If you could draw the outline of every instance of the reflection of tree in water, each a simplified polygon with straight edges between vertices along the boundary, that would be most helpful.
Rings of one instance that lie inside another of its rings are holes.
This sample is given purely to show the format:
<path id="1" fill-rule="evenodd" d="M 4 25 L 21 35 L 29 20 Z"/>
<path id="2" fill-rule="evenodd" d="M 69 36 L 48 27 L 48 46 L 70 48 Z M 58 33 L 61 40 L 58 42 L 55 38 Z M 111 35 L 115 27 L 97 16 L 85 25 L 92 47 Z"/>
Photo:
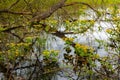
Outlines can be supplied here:
<path id="1" fill-rule="evenodd" d="M 7 70 L 3 68 L 0 69 L 3 69 L 1 72 L 5 73 L 5 77 L 9 76 L 7 77 L 12 80 L 13 80 L 13 78 L 18 80 L 19 78 L 23 79 L 27 80 L 25 79 L 30 80 L 51 80 L 53 77 L 54 79 L 54 77 L 57 73 L 57 72 L 61 70 L 58 65 L 58 63 L 54 61 L 46 60 L 42 61 L 42 62 L 38 60 L 35 61 L 34 59 L 35 63 L 32 61 L 33 62 L 29 62 L 25 61 L 23 64 L 19 65 L 21 67 L 17 67 L 13 70 L 8 70 L 11 72 L 6 73 Z M 11 73 L 11 77 L 10 75 Z M 45 61 L 45 64 L 44 62 Z"/>

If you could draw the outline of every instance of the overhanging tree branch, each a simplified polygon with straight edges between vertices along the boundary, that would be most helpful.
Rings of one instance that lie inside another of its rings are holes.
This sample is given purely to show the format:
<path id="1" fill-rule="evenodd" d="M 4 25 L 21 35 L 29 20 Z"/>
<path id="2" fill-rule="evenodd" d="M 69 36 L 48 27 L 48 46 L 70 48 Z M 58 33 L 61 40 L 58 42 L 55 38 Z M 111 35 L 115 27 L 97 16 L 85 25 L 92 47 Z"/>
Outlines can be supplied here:
<path id="1" fill-rule="evenodd" d="M 11 32 L 9 31 L 17 29 L 23 27 L 25 27 L 20 25 L 19 26 L 8 28 L 2 31 L 3 32 Z"/>
<path id="2" fill-rule="evenodd" d="M 51 7 L 50 9 L 45 12 L 44 12 L 41 14 L 39 14 L 31 19 L 31 22 L 44 20 L 45 19 L 51 16 L 55 11 L 64 6 L 64 3 L 67 1 L 65 0 L 59 0 L 61 1 Z"/>
<path id="3" fill-rule="evenodd" d="M 74 5 L 79 4 L 85 5 L 94 11 L 94 12 L 99 13 L 99 12 L 90 5 L 84 2 L 71 2 L 73 3 L 66 4 L 62 7 L 65 7 Z"/>
<path id="4" fill-rule="evenodd" d="M 6 14 L 10 13 L 8 14 L 20 15 L 33 15 L 29 12 L 16 12 L 5 9 L 4 10 L 0 10 L 0 13 L 8 13 Z"/>

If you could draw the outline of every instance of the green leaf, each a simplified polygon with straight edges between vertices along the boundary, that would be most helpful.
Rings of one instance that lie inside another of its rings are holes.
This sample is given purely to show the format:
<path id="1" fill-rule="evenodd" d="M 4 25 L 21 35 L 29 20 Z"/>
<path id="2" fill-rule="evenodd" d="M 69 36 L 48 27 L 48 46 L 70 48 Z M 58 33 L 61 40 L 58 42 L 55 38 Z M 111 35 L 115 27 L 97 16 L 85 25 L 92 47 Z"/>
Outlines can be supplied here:
<path id="1" fill-rule="evenodd" d="M 46 33 L 47 32 L 50 30 L 50 26 L 46 26 L 45 29 Z"/>

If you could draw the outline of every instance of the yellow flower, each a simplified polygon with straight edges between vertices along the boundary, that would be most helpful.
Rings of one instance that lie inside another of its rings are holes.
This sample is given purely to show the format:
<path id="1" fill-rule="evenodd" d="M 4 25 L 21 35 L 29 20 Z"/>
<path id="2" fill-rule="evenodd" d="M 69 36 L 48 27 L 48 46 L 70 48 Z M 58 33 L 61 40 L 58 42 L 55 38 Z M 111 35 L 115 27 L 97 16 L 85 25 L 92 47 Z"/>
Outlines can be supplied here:
<path id="1" fill-rule="evenodd" d="M 82 20 L 80 19 L 78 19 L 79 24 Z"/>
<path id="2" fill-rule="evenodd" d="M 68 24 L 70 23 L 68 20 L 64 21 Z"/>
<path id="3" fill-rule="evenodd" d="M 28 46 L 29 44 L 28 43 L 24 43 L 24 46 Z"/>
<path id="4" fill-rule="evenodd" d="M 96 59 L 100 58 L 99 54 L 95 54 L 95 58 L 98 58 Z"/>
<path id="5" fill-rule="evenodd" d="M 43 53 L 44 56 L 49 56 L 50 54 L 51 53 L 47 50 L 44 50 Z"/>
<path id="6" fill-rule="evenodd" d="M 85 52 L 83 53 L 87 53 L 87 50 L 90 48 L 88 46 L 77 43 L 76 42 L 75 48 L 80 49 L 81 49 Z"/>
<path id="7" fill-rule="evenodd" d="M 108 33 L 111 33 L 112 31 L 112 29 L 110 28 L 108 29 L 106 29 L 107 34 Z"/>
<path id="8" fill-rule="evenodd" d="M 95 50 L 91 47 L 89 47 L 90 52 L 93 52 Z"/>
<path id="9" fill-rule="evenodd" d="M 25 43 L 18 43 L 17 46 L 21 46 Z"/>
<path id="10" fill-rule="evenodd" d="M 17 50 L 16 49 L 15 55 L 18 56 L 19 55 L 19 51 Z"/>
<path id="11" fill-rule="evenodd" d="M 69 40 L 67 38 L 63 38 L 64 42 L 65 41 Z"/>
<path id="12" fill-rule="evenodd" d="M 68 38 L 69 41 L 73 42 L 74 39 L 72 38 Z"/>
<path id="13" fill-rule="evenodd" d="M 51 54 L 52 52 L 59 53 L 59 51 L 57 50 L 50 50 Z"/>
<path id="14" fill-rule="evenodd" d="M 79 48 L 81 45 L 78 43 L 76 43 L 75 48 Z"/>
<path id="15" fill-rule="evenodd" d="M 88 46 L 84 45 L 81 46 L 81 48 L 85 51 L 83 52 L 87 53 Z"/>
<path id="16" fill-rule="evenodd" d="M 83 47 L 84 52 L 87 53 L 87 48 L 85 47 Z"/>
<path id="17" fill-rule="evenodd" d="M 105 61 L 109 58 L 105 56 L 106 57 L 102 57 L 102 61 Z"/>
<path id="18" fill-rule="evenodd" d="M 52 54 L 52 56 L 57 56 L 59 52 L 58 50 L 50 50 L 50 54 Z"/>
<path id="19" fill-rule="evenodd" d="M 14 43 L 10 43 L 11 47 L 13 47 L 17 44 Z"/>
<path id="20" fill-rule="evenodd" d="M 49 23 L 57 23 L 57 20 L 50 20 Z"/>
<path id="21" fill-rule="evenodd" d="M 120 29 L 118 28 L 115 29 L 118 34 L 120 31 Z"/>
<path id="22" fill-rule="evenodd" d="M 73 42 L 74 38 L 63 38 L 64 41 L 68 41 Z"/>
<path id="23" fill-rule="evenodd" d="M 91 20 L 91 23 L 94 24 L 96 22 L 93 20 Z"/>
<path id="24" fill-rule="evenodd" d="M 113 17 L 113 20 L 118 20 L 118 18 L 117 17 Z"/>
<path id="25" fill-rule="evenodd" d="M 26 37 L 26 39 L 33 39 L 33 37 L 29 36 L 30 37 Z"/>

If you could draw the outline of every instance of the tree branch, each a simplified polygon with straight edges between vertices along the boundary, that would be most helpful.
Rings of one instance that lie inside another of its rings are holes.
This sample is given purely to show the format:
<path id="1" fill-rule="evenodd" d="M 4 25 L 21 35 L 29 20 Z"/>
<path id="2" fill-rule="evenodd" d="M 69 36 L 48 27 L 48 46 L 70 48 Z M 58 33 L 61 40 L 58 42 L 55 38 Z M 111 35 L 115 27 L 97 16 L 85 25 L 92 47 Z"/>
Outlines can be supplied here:
<path id="1" fill-rule="evenodd" d="M 3 32 L 10 32 L 12 30 L 17 29 L 25 26 L 18 25 L 20 26 L 8 28 L 2 31 Z"/>
<path id="2" fill-rule="evenodd" d="M 8 9 L 10 9 L 16 5 L 20 0 L 15 0 L 17 1 L 13 3 Z"/>
<path id="3" fill-rule="evenodd" d="M 17 15 L 33 15 L 29 12 L 16 12 L 5 9 L 4 10 L 0 10 L 0 13 L 4 13 Z"/>
<path id="4" fill-rule="evenodd" d="M 62 7 L 65 7 L 74 5 L 79 4 L 85 5 L 94 11 L 94 12 L 99 13 L 99 12 L 90 5 L 86 3 L 82 2 L 71 2 L 73 3 L 66 4 Z"/>
<path id="5" fill-rule="evenodd" d="M 21 67 L 18 67 L 12 70 L 24 69 L 34 67 L 39 65 L 33 64 L 30 65 Z"/>
<path id="6" fill-rule="evenodd" d="M 18 42 L 24 42 L 23 39 L 24 38 L 22 38 L 16 34 L 11 32 L 7 32 L 9 33 L 16 37 L 21 41 Z"/>
<path id="7" fill-rule="evenodd" d="M 64 6 L 64 4 L 66 0 L 59 0 L 61 1 L 51 7 L 50 9 L 45 12 L 43 12 L 43 13 L 36 16 L 31 19 L 31 22 L 44 20 L 45 19 L 51 16 L 55 11 Z"/>

